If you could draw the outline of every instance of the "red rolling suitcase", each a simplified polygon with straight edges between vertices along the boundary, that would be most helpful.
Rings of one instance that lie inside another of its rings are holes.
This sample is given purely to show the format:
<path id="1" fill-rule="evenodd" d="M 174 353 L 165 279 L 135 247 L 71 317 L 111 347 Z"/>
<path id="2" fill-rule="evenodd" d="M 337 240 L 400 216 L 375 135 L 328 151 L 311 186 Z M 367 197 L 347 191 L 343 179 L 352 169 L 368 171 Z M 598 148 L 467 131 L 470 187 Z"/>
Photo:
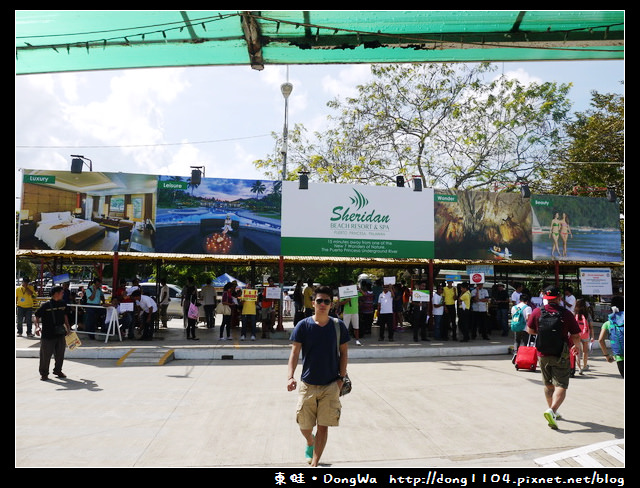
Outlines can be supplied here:
<path id="1" fill-rule="evenodd" d="M 571 348 L 569 353 L 570 361 L 570 377 L 575 377 L 576 369 L 576 364 L 579 360 L 578 356 L 578 352 L 572 348 Z"/>
<path id="2" fill-rule="evenodd" d="M 531 336 L 530 335 L 528 345 L 519 347 L 515 356 L 514 362 L 516 370 L 524 369 L 532 371 L 535 371 L 537 366 L 538 360 L 537 350 L 535 346 L 535 336 Z"/>

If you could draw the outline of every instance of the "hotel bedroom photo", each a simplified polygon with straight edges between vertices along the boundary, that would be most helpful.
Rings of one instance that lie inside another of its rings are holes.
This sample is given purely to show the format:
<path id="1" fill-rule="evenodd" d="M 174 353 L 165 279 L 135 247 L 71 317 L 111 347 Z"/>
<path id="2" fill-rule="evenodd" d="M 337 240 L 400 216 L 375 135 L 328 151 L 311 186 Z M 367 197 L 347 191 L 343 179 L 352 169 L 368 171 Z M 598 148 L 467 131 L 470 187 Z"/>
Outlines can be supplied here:
<path id="1" fill-rule="evenodd" d="M 153 252 L 155 247 L 155 204 L 157 184 L 157 176 L 116 173 L 88 172 L 78 173 L 42 170 L 25 170 L 21 208 L 19 215 L 19 249 L 130 252 Z"/>

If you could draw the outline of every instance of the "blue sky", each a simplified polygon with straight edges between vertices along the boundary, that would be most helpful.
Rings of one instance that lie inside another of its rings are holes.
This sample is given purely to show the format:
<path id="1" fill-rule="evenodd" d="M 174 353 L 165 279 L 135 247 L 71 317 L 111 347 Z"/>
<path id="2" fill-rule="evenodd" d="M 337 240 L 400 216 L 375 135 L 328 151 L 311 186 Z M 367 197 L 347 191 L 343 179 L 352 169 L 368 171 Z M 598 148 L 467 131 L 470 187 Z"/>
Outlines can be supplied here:
<path id="1" fill-rule="evenodd" d="M 161 68 L 15 76 L 15 128 L 16 210 L 20 204 L 22 169 L 69 170 L 72 154 L 79 154 L 91 159 L 94 171 L 190 176 L 192 166 L 204 166 L 206 178 L 265 179 L 251 162 L 272 155 L 275 149 L 271 132 L 281 133 L 284 125 L 284 101 L 279 86 L 288 79 L 294 86 L 289 102 L 289 128 L 300 122 L 311 132 L 323 130 L 330 110 L 325 105 L 330 99 L 355 95 L 355 87 L 370 78 L 369 65 L 291 66 L 268 66 L 261 72 L 246 67 L 219 67 Z M 523 81 L 574 83 L 570 95 L 575 111 L 587 111 L 593 89 L 604 93 L 624 93 L 624 61 L 557 62 L 499 63 L 499 70 Z"/>

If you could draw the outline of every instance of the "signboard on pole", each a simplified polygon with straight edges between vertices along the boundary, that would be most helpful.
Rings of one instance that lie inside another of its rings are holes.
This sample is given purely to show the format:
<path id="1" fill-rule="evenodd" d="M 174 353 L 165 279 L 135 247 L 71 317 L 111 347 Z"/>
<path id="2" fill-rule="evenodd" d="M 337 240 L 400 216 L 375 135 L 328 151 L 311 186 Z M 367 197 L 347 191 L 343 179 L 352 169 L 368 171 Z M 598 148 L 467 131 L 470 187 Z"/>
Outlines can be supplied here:
<path id="1" fill-rule="evenodd" d="M 579 271 L 582 293 L 586 295 L 612 295 L 612 281 L 611 270 L 608 268 L 580 268 Z"/>
<path id="2" fill-rule="evenodd" d="M 469 275 L 470 283 L 472 285 L 483 284 L 485 281 L 485 277 L 484 273 L 473 273 Z"/>

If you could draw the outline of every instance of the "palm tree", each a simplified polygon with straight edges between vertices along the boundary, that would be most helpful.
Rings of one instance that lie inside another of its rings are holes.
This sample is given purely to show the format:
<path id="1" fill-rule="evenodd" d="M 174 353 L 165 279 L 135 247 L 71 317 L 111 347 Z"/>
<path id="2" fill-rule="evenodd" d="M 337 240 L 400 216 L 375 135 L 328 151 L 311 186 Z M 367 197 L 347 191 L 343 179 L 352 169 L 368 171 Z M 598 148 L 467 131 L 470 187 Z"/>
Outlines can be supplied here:
<path id="1" fill-rule="evenodd" d="M 254 184 L 252 186 L 250 190 L 251 192 L 256 194 L 256 196 L 258 196 L 262 194 L 266 191 L 266 187 L 260 180 L 256 180 Z"/>

